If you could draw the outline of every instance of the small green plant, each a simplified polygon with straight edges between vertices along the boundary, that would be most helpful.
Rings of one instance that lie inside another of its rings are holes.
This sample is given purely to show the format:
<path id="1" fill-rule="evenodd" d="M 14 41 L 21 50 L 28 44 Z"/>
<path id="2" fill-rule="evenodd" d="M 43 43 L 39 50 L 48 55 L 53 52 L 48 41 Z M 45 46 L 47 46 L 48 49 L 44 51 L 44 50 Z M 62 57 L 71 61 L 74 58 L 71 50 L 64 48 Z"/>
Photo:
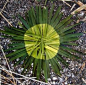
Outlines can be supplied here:
<path id="1" fill-rule="evenodd" d="M 45 1 L 45 5 L 46 5 L 48 0 L 46 0 Z M 49 1 L 53 2 L 55 0 L 49 0 Z M 39 2 L 42 0 L 37 0 Z"/>
<path id="2" fill-rule="evenodd" d="M 42 73 L 43 75 L 44 73 L 45 80 L 47 83 L 47 78 L 48 78 L 50 73 L 50 69 L 49 65 L 50 63 L 52 68 L 56 74 L 61 75 L 60 70 L 62 70 L 61 65 L 60 67 L 59 61 L 65 65 L 66 66 L 68 66 L 68 63 L 62 58 L 65 57 L 72 59 L 75 59 L 73 58 L 79 59 L 79 57 L 73 54 L 78 53 L 82 53 L 69 47 L 71 46 L 75 46 L 78 45 L 74 42 L 80 38 L 77 36 L 81 36 L 83 34 L 81 33 L 77 33 L 76 34 L 75 29 L 72 29 L 73 27 L 77 25 L 77 24 L 71 26 L 67 26 L 72 22 L 71 16 L 72 18 L 72 15 L 70 15 L 66 18 L 64 20 L 60 21 L 62 17 L 62 13 L 60 12 L 61 8 L 62 7 L 59 7 L 54 15 L 53 14 L 54 7 L 53 5 L 48 15 L 48 8 L 45 8 L 41 9 L 40 5 L 39 7 L 37 6 L 34 12 L 33 6 L 25 15 L 25 20 L 23 17 L 19 16 L 20 19 L 22 23 L 23 24 L 19 23 L 19 26 L 22 28 L 8 27 L 10 28 L 6 27 L 5 26 L 5 30 L 0 30 L 0 32 L 1 32 L 7 35 L 3 35 L 4 37 L 9 38 L 10 38 L 12 42 L 13 43 L 9 44 L 9 48 L 6 50 L 4 51 L 14 51 L 6 56 L 9 57 L 9 60 L 12 61 L 18 58 L 19 58 L 19 62 L 18 60 L 15 65 L 21 64 L 20 63 L 21 61 L 25 61 L 24 62 L 22 66 L 23 67 L 24 67 L 23 73 L 27 73 L 31 66 L 32 62 L 33 64 L 33 75 L 40 79 Z M 27 72 L 26 71 L 27 68 Z"/>

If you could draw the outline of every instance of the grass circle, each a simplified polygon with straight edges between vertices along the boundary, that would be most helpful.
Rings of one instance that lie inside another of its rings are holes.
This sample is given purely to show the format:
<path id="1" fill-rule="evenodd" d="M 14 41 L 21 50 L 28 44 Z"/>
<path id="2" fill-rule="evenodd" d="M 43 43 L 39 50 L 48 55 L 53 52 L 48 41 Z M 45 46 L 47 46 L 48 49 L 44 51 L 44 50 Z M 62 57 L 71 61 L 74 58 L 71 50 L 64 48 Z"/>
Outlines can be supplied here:
<path id="1" fill-rule="evenodd" d="M 55 30 L 51 25 L 47 24 L 37 24 L 39 25 L 35 25 L 29 29 L 28 29 L 24 35 L 24 39 L 26 50 L 29 56 L 31 56 L 37 59 L 41 59 L 48 60 L 54 58 L 52 57 L 56 57 L 55 56 L 58 52 L 60 43 L 60 39 L 59 36 Z"/>

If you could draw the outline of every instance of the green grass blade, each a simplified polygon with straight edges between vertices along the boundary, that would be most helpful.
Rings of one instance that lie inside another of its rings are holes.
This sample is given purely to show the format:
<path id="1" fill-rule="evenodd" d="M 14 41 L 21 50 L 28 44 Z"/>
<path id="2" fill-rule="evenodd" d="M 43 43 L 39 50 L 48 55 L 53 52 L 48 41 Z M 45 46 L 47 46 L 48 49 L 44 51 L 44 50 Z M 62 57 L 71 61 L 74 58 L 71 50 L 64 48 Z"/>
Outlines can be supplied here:
<path id="1" fill-rule="evenodd" d="M 46 64 L 47 70 L 47 76 L 50 77 L 50 71 L 49 62 L 50 61 L 46 60 Z"/>
<path id="2" fill-rule="evenodd" d="M 68 39 L 72 38 L 77 37 L 82 35 L 82 33 L 77 33 L 73 34 L 70 34 L 66 35 L 62 38 L 67 39 L 70 38 Z"/>
<path id="3" fill-rule="evenodd" d="M 18 35 L 23 35 L 23 33 L 17 31 L 16 33 L 16 30 L 12 29 L 13 28 L 4 27 L 6 32 L 7 32 Z"/>
<path id="4" fill-rule="evenodd" d="M 32 10 L 30 10 L 30 15 L 33 26 L 37 24 L 36 23 L 34 15 Z"/>
<path id="5" fill-rule="evenodd" d="M 56 61 L 55 63 L 53 59 L 48 60 L 50 61 L 52 67 L 56 74 L 61 75 L 60 73 L 60 69 L 59 68 L 56 64 Z"/>
<path id="6" fill-rule="evenodd" d="M 26 31 L 27 30 L 20 21 L 19 23 L 18 21 L 18 24 L 22 29 Z"/>
<path id="7" fill-rule="evenodd" d="M 23 44 L 22 46 L 12 47 L 4 51 L 6 51 L 17 50 L 25 47 Z"/>
<path id="8" fill-rule="evenodd" d="M 39 8 L 40 7 L 36 6 L 36 21 L 38 25 L 39 23 Z"/>
<path id="9" fill-rule="evenodd" d="M 21 49 L 11 53 L 5 56 L 8 57 L 9 57 L 19 53 L 24 51 L 25 49 L 26 48 L 22 49 Z"/>
<path id="10" fill-rule="evenodd" d="M 51 24 L 56 30 L 56 26 L 60 21 L 62 17 L 63 13 L 62 13 L 57 16 L 59 16 L 58 19 L 55 20 L 53 24 L 52 22 Z"/>
<path id="11" fill-rule="evenodd" d="M 24 40 L 24 36 L 13 36 L 12 38 L 15 40 Z"/>
<path id="12" fill-rule="evenodd" d="M 72 48 L 67 47 L 65 46 L 61 46 L 61 48 L 65 50 L 70 52 L 75 53 L 84 54 L 82 52 L 75 50 Z"/>
<path id="13" fill-rule="evenodd" d="M 47 8 L 43 8 L 43 23 L 46 24 L 47 24 L 47 20 L 48 14 L 48 9 Z"/>
<path id="14" fill-rule="evenodd" d="M 33 6 L 32 8 L 32 12 L 35 20 L 36 20 L 36 17 L 35 12 Z"/>
<path id="15" fill-rule="evenodd" d="M 78 56 L 74 55 L 67 51 L 64 51 L 62 48 L 59 52 L 60 55 L 71 58 L 71 59 L 76 58 L 76 59 L 80 59 Z"/>
<path id="16" fill-rule="evenodd" d="M 46 64 L 46 60 L 44 60 L 43 63 L 43 67 L 45 80 L 47 82 L 48 75 L 47 74 L 47 69 Z"/>
<path id="17" fill-rule="evenodd" d="M 72 59 L 72 58 L 69 54 L 69 53 L 61 49 L 60 48 L 58 54 L 65 57 Z"/>
<path id="18" fill-rule="evenodd" d="M 26 69 L 30 68 L 31 65 L 34 59 L 35 58 L 31 57 L 27 60 L 25 67 L 24 65 L 24 71 L 23 69 L 22 74 Z"/>
<path id="19" fill-rule="evenodd" d="M 16 31 L 23 33 L 27 32 L 25 31 L 27 30 L 24 30 L 21 28 L 9 27 Z"/>
<path id="20" fill-rule="evenodd" d="M 69 34 L 73 34 L 76 30 L 75 29 L 71 29 L 63 33 L 59 34 L 59 32 L 57 33 L 61 36 L 64 36 Z"/>
<path id="21" fill-rule="evenodd" d="M 68 42 L 75 41 L 79 39 L 78 37 L 74 38 L 69 38 L 65 39 L 60 37 L 60 43 L 62 43 L 66 42 L 64 43 Z"/>
<path id="22" fill-rule="evenodd" d="M 21 61 L 22 61 L 26 58 L 26 54 L 25 56 L 21 57 L 22 58 L 13 65 L 15 66 L 21 63 Z"/>
<path id="23" fill-rule="evenodd" d="M 11 60 L 9 61 L 12 61 L 16 59 L 24 56 L 27 55 L 26 51 L 22 51 L 24 52 L 21 52 L 13 57 L 9 59 Z"/>
<path id="24" fill-rule="evenodd" d="M 78 24 L 77 24 L 70 26 L 66 27 L 60 31 L 62 33 L 67 31 L 80 24 L 79 22 Z"/>
<path id="25" fill-rule="evenodd" d="M 62 31 L 62 29 L 63 31 L 65 27 L 70 24 L 73 20 L 70 20 L 68 21 L 64 24 L 58 29 L 57 30 L 60 34 Z"/>
<path id="26" fill-rule="evenodd" d="M 70 34 L 76 31 L 75 29 L 71 29 L 63 33 L 63 36 L 69 34 Z M 62 34 L 61 33 L 61 35 L 62 35 Z"/>
<path id="27" fill-rule="evenodd" d="M 27 18 L 28 16 L 28 23 L 31 29 L 32 25 L 33 27 L 31 16 L 31 10 L 29 10 L 28 13 Z"/>
<path id="28" fill-rule="evenodd" d="M 0 32 L 5 34 L 13 36 L 17 36 L 17 35 L 12 33 L 1 30 L 0 31 Z"/>
<path id="29" fill-rule="evenodd" d="M 62 68 L 60 64 L 58 62 L 55 56 L 53 59 L 54 63 L 55 61 L 57 65 L 60 70 L 62 70 Z"/>
<path id="30" fill-rule="evenodd" d="M 28 30 L 29 28 L 29 26 L 25 20 L 19 15 L 19 17 L 21 21 Z"/>
<path id="31" fill-rule="evenodd" d="M 39 60 L 37 68 L 37 79 L 41 78 L 40 77 L 41 72 L 41 68 L 42 60 Z"/>
<path id="32" fill-rule="evenodd" d="M 27 68 L 26 74 L 30 69 L 31 65 L 34 61 L 34 57 L 30 62 L 29 64 L 30 64 Z"/>
<path id="33" fill-rule="evenodd" d="M 57 18 L 58 14 L 60 13 L 61 7 L 62 6 L 59 6 L 56 12 L 51 20 L 51 23 L 55 23 L 54 22 Z"/>
<path id="34" fill-rule="evenodd" d="M 43 19 L 42 15 L 42 11 L 40 5 L 39 8 L 39 22 L 41 25 L 43 21 L 41 20 L 43 20 L 42 17 Z"/>
<path id="35" fill-rule="evenodd" d="M 54 6 L 53 4 L 50 10 L 49 17 L 48 21 L 49 19 L 49 24 L 50 24 L 53 12 L 54 8 Z"/>
<path id="36" fill-rule="evenodd" d="M 56 27 L 57 30 L 59 28 L 60 30 L 60 27 L 66 23 L 72 16 L 73 15 L 69 15 L 69 16 L 60 22 Z"/>
<path id="37" fill-rule="evenodd" d="M 62 65 L 66 65 L 64 66 L 68 67 L 68 63 L 60 56 L 58 54 L 56 58 L 62 63 L 64 64 Z"/>
<path id="38" fill-rule="evenodd" d="M 14 43 L 7 45 L 10 46 L 16 46 L 25 45 L 24 42 L 22 43 Z"/>
<path id="39" fill-rule="evenodd" d="M 4 38 L 8 38 L 12 39 L 12 37 L 11 36 L 2 35 L 0 36 Z"/>
<path id="40" fill-rule="evenodd" d="M 31 58 L 32 57 L 28 55 L 24 61 L 24 64 L 23 62 L 22 67 L 26 66 L 27 62 L 29 62 L 29 61 Z"/>
<path id="41" fill-rule="evenodd" d="M 74 46 L 78 46 L 78 44 L 73 42 L 69 42 L 71 43 L 62 43 L 62 45 L 66 45 L 69 46 L 67 45 L 72 46 L 70 45 Z"/>
<path id="42" fill-rule="evenodd" d="M 38 64 L 38 61 L 40 60 L 36 59 L 34 61 L 33 71 L 35 72 L 32 73 L 35 73 L 36 68 Z"/>

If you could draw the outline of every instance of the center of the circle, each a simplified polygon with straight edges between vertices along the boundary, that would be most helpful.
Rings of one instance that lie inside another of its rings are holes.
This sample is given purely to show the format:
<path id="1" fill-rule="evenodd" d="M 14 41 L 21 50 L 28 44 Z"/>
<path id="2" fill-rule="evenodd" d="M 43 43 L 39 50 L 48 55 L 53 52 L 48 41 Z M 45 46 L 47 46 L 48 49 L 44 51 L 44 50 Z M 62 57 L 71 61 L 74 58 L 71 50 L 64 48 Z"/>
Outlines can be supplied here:
<path id="1" fill-rule="evenodd" d="M 38 59 L 46 59 L 47 60 L 52 58 L 55 57 L 55 56 L 58 52 L 60 43 L 59 36 L 55 30 L 51 25 L 45 24 L 39 24 L 37 25 L 36 25 L 27 30 L 25 34 L 24 35 L 24 39 L 26 50 L 29 56 L 31 56 Z"/>

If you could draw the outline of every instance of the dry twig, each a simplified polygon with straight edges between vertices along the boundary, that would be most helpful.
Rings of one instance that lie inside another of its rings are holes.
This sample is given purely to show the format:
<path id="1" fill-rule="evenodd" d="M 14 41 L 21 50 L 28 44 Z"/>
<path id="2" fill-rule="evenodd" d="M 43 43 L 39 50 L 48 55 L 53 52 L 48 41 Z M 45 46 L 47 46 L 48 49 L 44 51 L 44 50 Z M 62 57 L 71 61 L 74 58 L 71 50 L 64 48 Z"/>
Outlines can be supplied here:
<path id="1" fill-rule="evenodd" d="M 6 71 L 20 76 L 23 77 L 28 80 L 29 79 L 34 81 L 37 82 L 45 84 L 47 84 L 47 83 L 34 79 L 34 77 L 29 77 L 19 74 L 15 72 L 4 69 L 0 64 L 1 69 L 0 67 L 1 70 L 5 70 Z"/>
<path id="2" fill-rule="evenodd" d="M 71 5 L 67 3 L 66 0 L 60 0 L 63 1 L 63 3 L 65 3 L 68 6 L 71 7 Z M 67 1 L 68 1 L 68 0 Z"/>
<path id="3" fill-rule="evenodd" d="M 2 8 L 0 13 L 2 13 L 4 9 L 9 1 L 10 0 L 7 0 L 3 7 L 4 8 Z"/>
<path id="4" fill-rule="evenodd" d="M 2 75 L 1 75 L 4 79 L 8 80 L 13 84 L 15 83 L 13 82 L 8 78 Z"/>
<path id="5" fill-rule="evenodd" d="M 84 5 L 83 5 L 75 10 L 71 13 L 73 15 L 77 12 L 79 12 L 84 9 L 86 8 L 86 4 Z"/>
<path id="6" fill-rule="evenodd" d="M 80 6 L 85 5 L 80 1 L 75 2 Z M 86 8 L 84 8 L 85 9 L 86 11 Z"/>
<path id="7" fill-rule="evenodd" d="M 71 12 L 76 5 L 75 3 L 71 8 L 70 10 Z"/>
<path id="8" fill-rule="evenodd" d="M 3 48 L 0 44 L 0 48 L 2 52 L 7 64 L 10 71 L 11 71 L 11 69 L 9 65 L 5 54 L 3 50 Z M 14 77 L 12 74 L 13 73 L 9 74 L 12 76 L 14 83 L 14 85 L 16 85 Z"/>
<path id="9" fill-rule="evenodd" d="M 4 9 L 9 1 L 10 0 L 7 0 L 2 9 L 0 13 L 1 16 L 7 21 L 10 26 L 12 26 L 12 24 L 5 18 L 7 17 L 3 17 L 5 16 L 1 13 L 5 10 Z"/>
<path id="10" fill-rule="evenodd" d="M 86 61 L 82 64 L 81 69 L 79 73 L 81 73 L 81 71 L 85 68 L 86 62 Z"/>
<path id="11" fill-rule="evenodd" d="M 82 78 L 82 80 L 86 85 L 86 79 Z"/>
<path id="12" fill-rule="evenodd" d="M 12 24 L 5 18 L 1 12 L 0 11 L 0 15 L 7 21 L 10 26 L 12 26 Z"/>

